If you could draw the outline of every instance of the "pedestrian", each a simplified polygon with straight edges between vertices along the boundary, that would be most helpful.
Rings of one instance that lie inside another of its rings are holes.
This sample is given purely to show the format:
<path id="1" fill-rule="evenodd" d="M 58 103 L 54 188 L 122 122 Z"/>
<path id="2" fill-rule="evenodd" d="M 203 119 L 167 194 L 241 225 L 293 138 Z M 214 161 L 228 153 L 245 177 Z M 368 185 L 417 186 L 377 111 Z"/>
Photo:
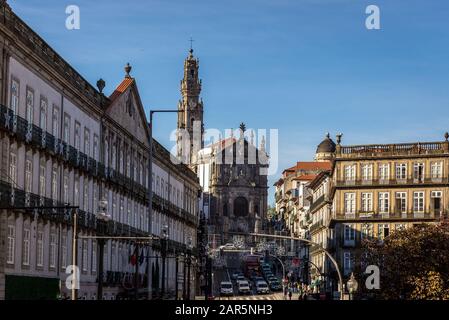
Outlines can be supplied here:
<path id="1" fill-rule="evenodd" d="M 293 292 L 292 288 L 290 288 L 289 293 L 289 300 L 293 299 L 292 298 L 292 290 Z"/>

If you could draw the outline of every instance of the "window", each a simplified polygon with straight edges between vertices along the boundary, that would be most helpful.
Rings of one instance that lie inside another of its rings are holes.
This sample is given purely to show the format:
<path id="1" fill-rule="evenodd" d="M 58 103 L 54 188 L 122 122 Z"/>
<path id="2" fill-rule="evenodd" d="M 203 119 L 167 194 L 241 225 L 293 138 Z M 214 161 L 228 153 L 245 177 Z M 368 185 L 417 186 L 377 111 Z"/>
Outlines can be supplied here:
<path id="1" fill-rule="evenodd" d="M 361 194 L 362 202 L 362 212 L 369 212 L 373 211 L 372 193 L 363 193 Z"/>
<path id="2" fill-rule="evenodd" d="M 387 237 L 389 236 L 390 230 L 389 224 L 379 224 L 378 229 L 378 236 L 379 240 L 383 240 Z"/>
<path id="3" fill-rule="evenodd" d="M 80 198 L 79 191 L 79 178 L 77 177 L 75 177 L 74 182 L 74 198 L 73 202 L 75 206 L 78 206 L 79 204 L 79 196 Z"/>
<path id="4" fill-rule="evenodd" d="M 407 211 L 407 193 L 405 192 L 396 192 L 396 212 L 399 213 L 406 213 Z"/>
<path id="5" fill-rule="evenodd" d="M 109 151 L 109 144 L 107 140 L 105 140 L 104 143 L 104 158 L 105 166 L 109 165 L 108 164 L 109 159 L 108 155 Z"/>
<path id="6" fill-rule="evenodd" d="M 25 162 L 25 191 L 29 193 L 31 192 L 32 186 L 32 161 L 27 159 Z"/>
<path id="7" fill-rule="evenodd" d="M 344 269 L 344 273 L 347 274 L 352 270 L 352 268 L 351 253 L 347 251 L 343 253 L 344 257 L 344 263 L 343 265 Z"/>
<path id="8" fill-rule="evenodd" d="M 32 124 L 33 123 L 34 107 L 34 92 L 31 88 L 27 88 L 26 93 L 26 119 L 28 122 L 28 124 Z"/>
<path id="9" fill-rule="evenodd" d="M 389 193 L 387 192 L 379 192 L 379 213 L 389 213 Z"/>
<path id="10" fill-rule="evenodd" d="M 443 163 L 441 162 L 432 162 L 431 167 L 431 178 L 442 178 L 443 174 Z"/>
<path id="11" fill-rule="evenodd" d="M 92 212 L 95 214 L 97 213 L 98 207 L 97 201 L 98 197 L 98 190 L 96 184 L 95 186 L 95 182 L 92 183 L 93 193 L 93 201 L 92 208 L 93 208 Z"/>
<path id="12" fill-rule="evenodd" d="M 130 225 L 131 225 L 132 221 L 131 220 L 131 211 L 130 204 L 128 204 L 127 217 L 127 224 Z"/>
<path id="13" fill-rule="evenodd" d="M 380 164 L 379 167 L 379 179 L 382 180 L 388 180 L 389 178 L 389 164 Z"/>
<path id="14" fill-rule="evenodd" d="M 356 176 L 356 166 L 354 165 L 349 165 L 345 166 L 345 180 L 348 181 L 354 181 Z"/>
<path id="15" fill-rule="evenodd" d="M 45 194 L 46 180 L 46 169 L 45 165 L 41 165 L 40 167 L 39 180 L 39 195 L 43 197 L 45 197 L 46 193 Z"/>
<path id="16" fill-rule="evenodd" d="M 121 173 L 125 173 L 123 172 L 124 168 L 124 163 L 123 152 L 122 148 L 120 148 L 119 155 L 119 170 Z"/>
<path id="17" fill-rule="evenodd" d="M 50 235 L 50 245 L 49 260 L 49 264 L 50 268 L 55 268 L 56 266 L 56 250 L 57 246 L 56 239 L 56 235 L 53 231 Z"/>
<path id="18" fill-rule="evenodd" d="M 43 267 L 44 255 L 43 239 L 44 235 L 42 231 L 38 231 L 37 242 L 37 259 L 36 263 L 38 267 Z"/>
<path id="19" fill-rule="evenodd" d="M 414 180 L 421 182 L 424 180 L 424 163 L 414 163 L 414 167 L 413 174 Z"/>
<path id="20" fill-rule="evenodd" d="M 116 169 L 116 143 L 113 143 L 112 146 L 111 164 L 111 167 L 114 169 Z"/>
<path id="21" fill-rule="evenodd" d="M 119 215 L 119 222 L 124 222 L 124 198 L 122 197 L 120 198 Z"/>
<path id="22" fill-rule="evenodd" d="M 14 264 L 15 258 L 15 226 L 11 225 L 8 225 L 8 243 L 7 260 L 7 264 Z"/>
<path id="23" fill-rule="evenodd" d="M 116 197 L 114 193 L 112 196 L 112 215 L 113 219 L 117 220 L 116 211 Z"/>
<path id="24" fill-rule="evenodd" d="M 22 264 L 26 266 L 29 266 L 30 262 L 30 230 L 29 228 L 25 228 L 23 232 L 23 243 L 22 260 Z"/>
<path id="25" fill-rule="evenodd" d="M 414 192 L 414 212 L 419 213 L 423 213 L 424 211 L 424 192 L 420 191 L 418 192 Z"/>
<path id="26" fill-rule="evenodd" d="M 368 181 L 372 180 L 373 172 L 372 168 L 372 164 L 366 164 L 362 165 L 362 180 Z"/>
<path id="27" fill-rule="evenodd" d="M 63 183 L 63 200 L 65 204 L 68 204 L 69 202 L 69 192 L 68 188 L 69 178 L 67 174 L 67 173 L 64 174 Z"/>
<path id="28" fill-rule="evenodd" d="M 396 179 L 400 180 L 408 178 L 407 177 L 407 165 L 406 163 L 402 163 L 400 164 L 396 164 Z"/>
<path id="29" fill-rule="evenodd" d="M 12 79 L 11 84 L 11 100 L 10 104 L 11 106 L 11 110 L 12 110 L 14 115 L 16 115 L 18 113 L 19 103 L 19 82 L 14 79 Z"/>
<path id="30" fill-rule="evenodd" d="M 79 122 L 75 121 L 75 134 L 74 147 L 78 150 L 80 150 L 80 144 L 81 134 L 80 130 L 81 130 Z"/>
<path id="31" fill-rule="evenodd" d="M 128 154 L 126 157 L 126 176 L 129 177 L 130 177 L 131 169 L 130 170 L 131 166 L 131 156 Z"/>
<path id="32" fill-rule="evenodd" d="M 87 179 L 84 179 L 84 186 L 83 199 L 83 203 L 84 211 L 88 211 L 88 199 L 89 187 Z"/>
<path id="33" fill-rule="evenodd" d="M 165 199 L 165 184 L 164 179 L 161 179 L 161 197 Z"/>
<path id="34" fill-rule="evenodd" d="M 347 241 L 354 241 L 355 239 L 355 225 L 351 224 L 345 224 L 344 227 L 344 240 Z"/>
<path id="35" fill-rule="evenodd" d="M 373 225 L 368 223 L 364 223 L 366 224 L 362 224 L 361 229 L 361 238 L 364 239 L 372 239 L 374 234 L 373 231 Z"/>
<path id="36" fill-rule="evenodd" d="M 88 268 L 88 243 L 87 239 L 85 239 L 83 240 L 82 249 L 82 270 L 83 272 L 87 272 Z"/>
<path id="37" fill-rule="evenodd" d="M 60 137 L 59 136 L 59 109 L 55 106 L 53 106 L 52 123 L 52 135 L 56 138 Z"/>
<path id="38" fill-rule="evenodd" d="M 93 146 L 93 158 L 97 160 L 98 160 L 98 137 L 95 133 L 94 135 Z"/>
<path id="39" fill-rule="evenodd" d="M 354 214 L 355 212 L 355 193 L 346 193 L 345 192 L 344 197 L 345 213 L 348 214 Z"/>
<path id="40" fill-rule="evenodd" d="M 90 133 L 88 129 L 86 128 L 85 127 L 84 134 L 84 153 L 88 156 L 90 156 Z"/>
<path id="41" fill-rule="evenodd" d="M 9 173 L 9 177 L 14 187 L 17 187 L 17 157 L 15 153 L 11 152 L 10 155 L 10 162 Z"/>
<path id="42" fill-rule="evenodd" d="M 61 237 L 61 265 L 62 269 L 65 269 L 67 265 L 67 236 L 64 232 Z"/>
<path id="43" fill-rule="evenodd" d="M 40 121 L 39 125 L 43 132 L 45 132 L 47 128 L 47 102 L 46 98 L 41 96 L 40 103 Z"/>
<path id="44" fill-rule="evenodd" d="M 97 243 L 94 239 L 92 242 L 92 268 L 91 268 L 93 273 L 96 272 L 97 266 Z"/>
<path id="45" fill-rule="evenodd" d="M 141 185 L 145 185 L 145 181 L 144 178 L 145 180 L 144 174 L 145 170 L 144 169 L 144 164 L 142 160 L 140 163 L 140 179 L 139 177 L 140 183 Z"/>
<path id="46" fill-rule="evenodd" d="M 52 176 L 52 197 L 53 199 L 57 199 L 57 193 L 58 187 L 57 182 L 58 180 L 57 167 L 53 167 Z M 68 195 L 68 192 L 67 193 Z"/>
<path id="47" fill-rule="evenodd" d="M 440 212 L 441 214 L 442 204 L 442 191 L 432 191 L 431 194 L 431 206 L 433 213 L 439 214 Z"/>
<path id="48" fill-rule="evenodd" d="M 66 143 L 70 143 L 70 118 L 66 113 L 64 116 L 64 134 L 63 138 Z"/>

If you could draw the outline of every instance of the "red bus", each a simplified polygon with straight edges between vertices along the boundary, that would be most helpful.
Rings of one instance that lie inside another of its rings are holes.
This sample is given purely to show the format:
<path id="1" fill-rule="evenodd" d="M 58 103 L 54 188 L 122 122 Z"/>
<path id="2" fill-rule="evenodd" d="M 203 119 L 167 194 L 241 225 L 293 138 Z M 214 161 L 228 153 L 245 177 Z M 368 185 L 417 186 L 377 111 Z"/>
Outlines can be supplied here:
<path id="1" fill-rule="evenodd" d="M 245 256 L 244 255 L 242 262 L 242 269 L 244 274 L 247 278 L 251 278 L 252 275 L 257 274 L 255 275 L 260 275 L 260 266 L 261 268 L 260 263 L 261 255 L 250 254 Z"/>

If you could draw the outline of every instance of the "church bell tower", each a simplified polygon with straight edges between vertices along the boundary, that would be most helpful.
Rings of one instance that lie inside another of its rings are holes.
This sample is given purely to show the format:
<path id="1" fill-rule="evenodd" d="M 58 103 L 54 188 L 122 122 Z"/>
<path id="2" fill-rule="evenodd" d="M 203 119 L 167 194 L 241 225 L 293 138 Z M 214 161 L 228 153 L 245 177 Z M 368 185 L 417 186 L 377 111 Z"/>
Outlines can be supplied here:
<path id="1" fill-rule="evenodd" d="M 193 49 L 191 48 L 188 56 L 184 62 L 184 76 L 181 82 L 181 89 L 182 99 L 178 104 L 178 110 L 183 111 L 178 113 L 178 126 L 177 149 L 178 157 L 190 166 L 195 167 L 198 153 L 204 146 L 203 135 L 204 131 L 203 116 L 203 102 L 200 98 L 201 86 L 201 81 L 198 74 L 199 64 L 199 59 L 195 58 L 193 54 Z"/>

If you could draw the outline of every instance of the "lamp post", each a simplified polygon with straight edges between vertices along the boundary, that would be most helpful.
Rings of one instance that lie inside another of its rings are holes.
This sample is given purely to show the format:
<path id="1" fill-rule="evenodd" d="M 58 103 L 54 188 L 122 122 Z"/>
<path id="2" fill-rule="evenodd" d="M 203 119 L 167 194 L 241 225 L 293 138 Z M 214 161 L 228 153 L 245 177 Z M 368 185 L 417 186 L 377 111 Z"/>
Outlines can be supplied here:
<path id="1" fill-rule="evenodd" d="M 165 293 L 165 268 L 167 248 L 168 234 L 168 225 L 164 225 L 162 229 L 161 244 L 162 267 L 162 280 L 161 293 L 161 297 L 162 299 Z"/>
<path id="2" fill-rule="evenodd" d="M 98 238 L 99 252 L 98 276 L 97 300 L 102 300 L 103 296 L 103 290 L 104 268 L 104 252 L 105 238 Z M 107 200 L 103 199 L 99 203 L 99 210 L 97 214 L 97 218 L 102 227 L 100 229 L 102 234 L 105 234 L 106 223 L 110 220 L 111 216 L 107 214 L 107 208 L 108 204 Z"/>
<path id="3" fill-rule="evenodd" d="M 193 245 L 192 244 L 192 237 L 189 237 L 188 243 L 188 247 L 187 264 L 187 300 L 190 300 L 190 285 L 191 281 L 190 277 L 191 257 L 191 253 Z"/>
<path id="4" fill-rule="evenodd" d="M 148 186 L 148 198 L 149 203 L 148 220 L 148 233 L 152 233 L 152 224 L 151 226 L 152 218 L 152 205 L 153 201 L 152 178 L 153 144 L 153 137 L 152 133 L 153 129 L 153 113 L 176 113 L 185 112 L 182 110 L 150 110 L 149 133 L 149 145 L 148 176 L 147 182 Z M 148 275 L 148 301 L 152 298 L 150 287 L 150 278 Z M 148 268 L 149 270 L 149 265 Z M 163 287 L 164 289 L 164 284 Z"/>
<path id="5" fill-rule="evenodd" d="M 350 278 L 347 282 L 347 285 L 349 293 L 349 300 L 353 300 L 353 294 L 357 291 L 358 287 L 358 283 L 355 278 L 353 273 L 352 272 Z"/>

